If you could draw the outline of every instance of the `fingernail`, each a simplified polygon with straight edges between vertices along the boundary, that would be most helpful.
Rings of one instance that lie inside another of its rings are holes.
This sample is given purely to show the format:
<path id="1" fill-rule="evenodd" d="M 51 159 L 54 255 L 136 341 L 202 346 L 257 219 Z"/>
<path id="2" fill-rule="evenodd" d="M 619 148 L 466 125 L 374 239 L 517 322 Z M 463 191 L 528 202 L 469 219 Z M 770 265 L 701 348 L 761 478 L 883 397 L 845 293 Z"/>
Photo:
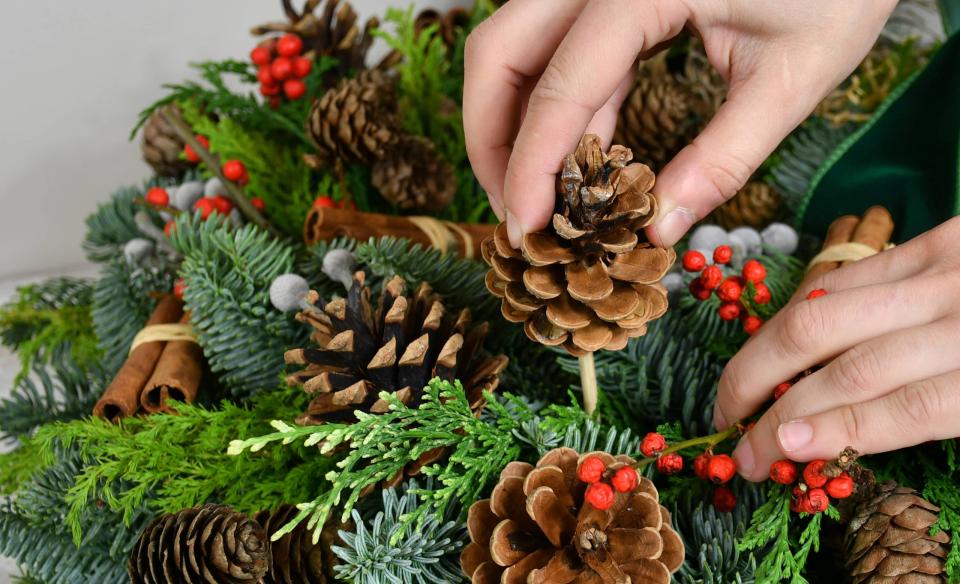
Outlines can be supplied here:
<path id="1" fill-rule="evenodd" d="M 748 479 L 751 477 L 755 467 L 755 456 L 749 440 L 745 436 L 739 443 L 733 454 L 733 457 L 737 464 L 737 469 L 741 476 Z"/>
<path id="2" fill-rule="evenodd" d="M 802 421 L 792 421 L 779 425 L 777 433 L 781 449 L 785 452 L 791 452 L 799 449 L 810 443 L 813 437 L 813 429 L 811 425 Z"/>
<path id="3" fill-rule="evenodd" d="M 519 249 L 523 233 L 522 232 L 522 228 L 519 222 L 509 209 L 506 209 L 505 213 L 507 226 L 508 237 L 512 246 Z"/>
<path id="4" fill-rule="evenodd" d="M 719 431 L 726 429 L 729 425 L 724 415 L 719 407 L 715 405 L 713 415 L 713 421 L 715 428 Z"/>
<path id="5" fill-rule="evenodd" d="M 659 221 L 655 226 L 656 232 L 661 241 L 661 244 L 666 247 L 674 245 L 693 225 L 696 221 L 697 217 L 692 211 L 683 207 L 677 207 L 671 211 Z"/>

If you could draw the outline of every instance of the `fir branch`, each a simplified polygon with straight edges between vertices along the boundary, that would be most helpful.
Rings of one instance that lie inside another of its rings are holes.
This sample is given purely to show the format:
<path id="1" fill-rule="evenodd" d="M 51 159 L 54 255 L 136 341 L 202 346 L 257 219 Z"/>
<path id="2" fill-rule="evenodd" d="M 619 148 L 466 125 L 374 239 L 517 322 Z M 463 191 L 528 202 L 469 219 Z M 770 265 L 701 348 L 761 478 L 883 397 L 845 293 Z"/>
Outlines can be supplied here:
<path id="1" fill-rule="evenodd" d="M 96 211 L 86 218 L 87 231 L 83 246 L 89 260 L 95 262 L 105 262 L 110 261 L 122 255 L 122 247 L 131 239 L 144 237 L 143 233 L 137 228 L 134 217 L 139 212 L 145 212 L 159 229 L 163 229 L 164 221 L 154 209 L 137 205 L 134 200 L 141 198 L 149 188 L 156 186 L 166 187 L 175 184 L 174 179 L 154 177 L 139 187 L 124 187 L 115 192 L 108 202 L 98 205 Z"/>

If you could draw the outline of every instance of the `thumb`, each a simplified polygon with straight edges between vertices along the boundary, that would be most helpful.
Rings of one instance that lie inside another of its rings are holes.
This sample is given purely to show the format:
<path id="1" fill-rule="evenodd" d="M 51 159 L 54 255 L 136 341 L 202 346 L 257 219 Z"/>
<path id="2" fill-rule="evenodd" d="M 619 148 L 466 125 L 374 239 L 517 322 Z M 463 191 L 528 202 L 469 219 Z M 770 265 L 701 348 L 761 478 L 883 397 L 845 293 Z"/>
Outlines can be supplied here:
<path id="1" fill-rule="evenodd" d="M 812 110 L 816 103 L 814 94 L 806 99 L 802 91 L 791 92 L 788 75 L 781 71 L 762 74 L 758 72 L 738 85 L 732 86 L 727 99 L 704 130 L 667 165 L 658 176 L 654 191 L 660 203 L 659 218 L 648 229 L 648 238 L 657 245 L 671 246 L 681 239 L 691 226 L 736 194 L 755 171 L 778 145 Z"/>

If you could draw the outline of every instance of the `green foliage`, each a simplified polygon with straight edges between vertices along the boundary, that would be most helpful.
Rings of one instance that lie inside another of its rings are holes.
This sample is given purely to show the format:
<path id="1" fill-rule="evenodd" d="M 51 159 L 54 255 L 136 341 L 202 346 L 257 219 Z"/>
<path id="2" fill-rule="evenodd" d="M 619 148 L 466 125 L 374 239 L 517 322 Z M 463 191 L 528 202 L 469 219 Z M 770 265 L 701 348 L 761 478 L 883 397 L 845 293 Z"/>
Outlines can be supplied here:
<path id="1" fill-rule="evenodd" d="M 945 571 L 950 582 L 960 581 L 960 546 L 955 539 L 960 532 L 960 488 L 955 468 L 953 474 L 944 473 L 934 476 L 927 477 L 923 490 L 924 497 L 941 507 L 938 521 L 934 526 L 934 531 L 944 530 L 950 532 L 953 537 L 946 560 Z"/>
<path id="2" fill-rule="evenodd" d="M 336 575 L 343 580 L 357 584 L 381 584 L 386 582 L 398 584 L 427 584 L 460 582 L 464 579 L 459 564 L 459 553 L 468 540 L 464 524 L 458 522 L 460 514 L 459 506 L 450 504 L 443 519 L 430 514 L 414 532 L 404 530 L 403 518 L 415 512 L 422 503 L 418 497 L 419 485 L 412 480 L 399 489 L 390 489 L 382 491 L 382 508 L 371 521 L 366 521 L 356 509 L 351 512 L 356 530 L 339 532 L 343 544 L 332 548 L 342 562 L 334 568 Z M 431 480 L 425 485 L 428 492 L 434 487 Z"/>
<path id="3" fill-rule="evenodd" d="M 21 364 L 18 380 L 28 374 L 32 366 L 70 358 L 82 368 L 87 368 L 96 364 L 99 354 L 91 320 L 91 307 L 92 287 L 89 281 L 72 278 L 55 278 L 18 288 L 14 299 L 0 308 L 0 343 L 19 353 Z"/>
<path id="4" fill-rule="evenodd" d="M 86 220 L 87 231 L 83 246 L 87 256 L 92 262 L 108 262 L 122 255 L 123 246 L 132 239 L 145 237 L 137 227 L 134 218 L 138 212 L 145 212 L 160 229 L 165 223 L 154 209 L 138 205 L 134 202 L 136 198 L 141 198 L 148 189 L 154 186 L 170 186 L 174 179 L 162 178 L 155 178 L 145 182 L 141 187 L 124 187 L 115 192 L 108 201 L 99 205 L 94 213 L 88 216 Z"/>
<path id="5" fill-rule="evenodd" d="M 276 387 L 284 369 L 283 354 L 286 349 L 302 345 L 307 339 L 306 329 L 291 316 L 275 309 L 269 301 L 269 286 L 277 276 L 294 271 L 294 246 L 272 238 L 269 233 L 252 224 L 236 230 L 226 220 L 217 218 L 201 221 L 198 216 L 180 215 L 170 242 L 185 256 L 179 272 L 186 285 L 184 296 L 186 308 L 191 311 L 191 323 L 211 369 L 236 396 L 241 397 Z"/>

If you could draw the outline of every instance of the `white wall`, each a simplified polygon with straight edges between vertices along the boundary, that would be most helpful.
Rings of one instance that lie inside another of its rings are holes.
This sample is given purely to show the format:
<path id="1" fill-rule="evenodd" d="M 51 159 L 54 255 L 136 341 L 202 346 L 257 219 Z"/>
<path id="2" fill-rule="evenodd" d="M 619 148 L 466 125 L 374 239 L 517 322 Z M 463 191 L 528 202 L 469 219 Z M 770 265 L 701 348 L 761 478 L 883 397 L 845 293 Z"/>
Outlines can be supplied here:
<path id="1" fill-rule="evenodd" d="M 0 20 L 5 24 L 0 40 L 0 223 L 0 279 L 45 272 L 84 263 L 81 247 L 85 217 L 118 186 L 139 182 L 150 170 L 140 159 L 138 142 L 126 139 L 139 111 L 162 95 L 162 83 L 183 81 L 191 74 L 187 63 L 206 59 L 244 58 L 256 42 L 247 32 L 252 25 L 283 18 L 279 0 L 87 0 L 81 1 L 9 0 L 0 7 Z M 362 17 L 382 13 L 387 5 L 408 6 L 408 0 L 353 0 L 353 4 Z M 438 6 L 469 3 L 465 0 L 420 0 L 416 4 Z"/>

